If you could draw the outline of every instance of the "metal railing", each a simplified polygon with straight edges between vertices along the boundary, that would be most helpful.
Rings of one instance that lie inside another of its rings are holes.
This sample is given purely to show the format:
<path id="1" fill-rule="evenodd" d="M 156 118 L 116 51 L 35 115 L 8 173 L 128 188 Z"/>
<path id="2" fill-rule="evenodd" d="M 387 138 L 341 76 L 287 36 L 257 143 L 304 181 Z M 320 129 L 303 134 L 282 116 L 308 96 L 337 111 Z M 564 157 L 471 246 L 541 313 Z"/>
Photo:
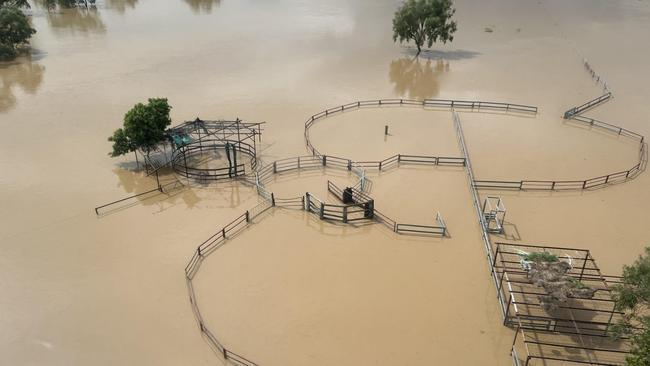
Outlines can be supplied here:
<path id="1" fill-rule="evenodd" d="M 603 103 L 611 98 L 610 92 L 565 112 L 564 118 L 626 138 L 639 142 L 638 160 L 635 165 L 628 169 L 600 176 L 579 180 L 519 180 L 515 181 L 495 180 L 474 180 L 474 185 L 477 189 L 488 190 L 492 189 L 501 190 L 546 191 L 558 191 L 583 190 L 597 188 L 611 184 L 622 183 L 634 178 L 644 171 L 646 166 L 648 157 L 647 144 L 643 135 L 615 125 L 579 115 L 587 110 Z"/>
<path id="2" fill-rule="evenodd" d="M 417 106 L 433 108 L 440 108 L 474 110 L 482 110 L 499 111 L 509 113 L 513 113 L 536 114 L 538 109 L 534 106 L 506 103 L 478 101 L 435 99 L 416 100 L 410 99 L 377 99 L 352 102 L 339 106 L 330 108 L 309 117 L 304 124 L 304 137 L 309 151 L 314 155 L 319 156 L 324 155 L 312 145 L 309 135 L 309 130 L 315 121 L 336 114 L 349 110 L 365 107 L 400 106 Z"/>
<path id="3" fill-rule="evenodd" d="M 462 154 L 466 161 L 465 169 L 467 174 L 468 183 L 472 194 L 472 201 L 477 214 L 479 226 L 481 230 L 481 238 L 483 242 L 487 260 L 489 265 L 490 273 L 497 291 L 497 299 L 500 305 L 500 309 L 502 314 L 502 318 L 505 319 L 507 310 L 506 302 L 499 290 L 499 279 L 492 265 L 494 259 L 494 255 L 488 229 L 489 228 L 482 211 L 480 200 L 478 193 L 478 188 L 476 185 L 469 153 L 465 141 L 464 134 L 459 116 L 455 111 L 452 111 L 453 120 L 459 146 Z"/>

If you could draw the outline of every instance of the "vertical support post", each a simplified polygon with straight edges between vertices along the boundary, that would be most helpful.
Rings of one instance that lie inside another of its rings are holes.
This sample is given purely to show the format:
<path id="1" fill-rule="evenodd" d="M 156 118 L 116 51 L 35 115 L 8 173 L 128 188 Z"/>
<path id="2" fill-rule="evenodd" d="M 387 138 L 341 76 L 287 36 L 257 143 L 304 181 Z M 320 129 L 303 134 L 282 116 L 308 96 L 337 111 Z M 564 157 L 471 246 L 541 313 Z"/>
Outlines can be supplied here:
<path id="1" fill-rule="evenodd" d="M 271 202 L 272 206 L 275 206 L 276 205 L 274 195 L 274 193 L 271 193 Z"/>
<path id="2" fill-rule="evenodd" d="M 343 206 L 343 223 L 347 223 L 348 221 L 348 206 Z"/>
<path id="3" fill-rule="evenodd" d="M 326 164 L 327 156 L 325 155 L 323 155 L 322 160 L 322 165 L 325 166 L 326 166 Z"/>
<path id="4" fill-rule="evenodd" d="M 297 160 L 297 167 L 299 171 L 300 168 L 300 157 L 298 157 Z"/>
<path id="5" fill-rule="evenodd" d="M 248 210 L 245 213 L 246 222 L 248 222 L 246 223 L 250 222 L 250 214 Z"/>
<path id="6" fill-rule="evenodd" d="M 239 149 L 241 152 L 241 145 L 240 128 L 240 119 L 238 118 L 236 118 L 237 134 Z"/>
<path id="7" fill-rule="evenodd" d="M 351 160 L 348 160 L 347 169 L 350 171 L 352 167 L 352 163 Z"/>
<path id="8" fill-rule="evenodd" d="M 256 159 L 257 157 L 256 148 L 255 131 L 253 128 L 253 137 L 252 139 L 253 143 L 254 155 Z M 260 140 L 261 142 L 261 138 L 260 136 Z"/>
<path id="9" fill-rule="evenodd" d="M 325 207 L 324 203 L 321 202 L 320 209 L 320 211 L 319 216 L 321 220 L 324 219 L 324 215 Z"/>
<path id="10" fill-rule="evenodd" d="M 579 279 L 581 282 L 582 280 L 586 266 L 587 261 L 589 258 L 589 252 L 587 252 L 583 261 L 583 263 L 580 274 Z"/>
<path id="11" fill-rule="evenodd" d="M 506 325 L 508 324 L 508 319 L 510 308 L 510 307 L 512 300 L 512 296 L 511 294 L 508 298 L 508 301 L 506 307 L 506 312 L 504 316 L 504 320 L 503 324 Z M 500 294 L 502 293 L 498 293 L 498 296 L 502 295 Z"/>
<path id="12" fill-rule="evenodd" d="M 230 178 L 232 178 L 232 162 L 230 152 L 230 144 L 227 142 L 226 141 L 225 148 L 225 149 L 229 165 L 228 172 L 229 179 Z"/>
<path id="13" fill-rule="evenodd" d="M 382 169 L 382 161 L 379 161 L 379 165 L 378 166 L 380 172 Z"/>
<path id="14" fill-rule="evenodd" d="M 277 163 L 275 160 L 273 163 L 273 172 L 276 173 L 277 173 Z"/>
<path id="15" fill-rule="evenodd" d="M 228 356 L 226 348 L 224 347 L 223 349 L 222 347 L 223 353 L 224 360 L 228 360 Z"/>
<path id="16" fill-rule="evenodd" d="M 222 235 L 225 240 L 226 238 L 226 233 L 225 226 L 222 230 Z"/>
<path id="17" fill-rule="evenodd" d="M 156 176 L 156 180 L 158 189 L 162 194 L 163 192 L 163 190 L 159 180 L 159 177 L 158 170 L 156 170 L 155 174 Z"/>
<path id="18" fill-rule="evenodd" d="M 183 153 L 184 165 L 185 169 L 186 177 L 187 178 L 189 179 L 188 167 L 187 163 L 186 154 L 185 148 L 181 148 L 184 150 Z"/>
<path id="19" fill-rule="evenodd" d="M 201 129 L 197 126 L 199 122 L 199 118 L 197 117 L 194 124 L 195 125 L 195 129 L 198 131 L 199 141 L 200 150 L 202 153 L 202 146 Z"/>
<path id="20" fill-rule="evenodd" d="M 385 125 L 385 135 L 388 135 L 389 133 L 389 126 L 387 125 Z"/>
<path id="21" fill-rule="evenodd" d="M 311 212 L 310 205 L 311 205 L 310 200 L 310 195 L 307 191 L 304 197 L 304 209 L 309 212 L 310 210 Z"/>
<path id="22" fill-rule="evenodd" d="M 237 153 L 234 144 L 231 144 L 231 148 L 233 157 L 234 165 L 234 176 L 237 177 L 237 168 L 238 170 L 237 161 Z"/>

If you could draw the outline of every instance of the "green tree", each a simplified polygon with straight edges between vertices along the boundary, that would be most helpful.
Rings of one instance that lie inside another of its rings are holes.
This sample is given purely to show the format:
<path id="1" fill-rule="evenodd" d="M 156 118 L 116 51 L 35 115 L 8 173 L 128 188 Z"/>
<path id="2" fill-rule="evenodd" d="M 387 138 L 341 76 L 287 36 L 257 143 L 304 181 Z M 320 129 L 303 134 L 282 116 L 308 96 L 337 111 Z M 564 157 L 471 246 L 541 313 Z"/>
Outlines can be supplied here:
<path id="1" fill-rule="evenodd" d="M 425 43 L 430 48 L 434 42 L 440 41 L 444 43 L 448 41 L 453 41 L 453 33 L 457 30 L 456 22 L 451 19 L 455 12 L 452 0 L 406 0 L 396 12 L 393 19 L 393 38 L 396 43 L 399 39 L 400 43 L 413 41 L 418 49 L 417 55 L 419 55 L 422 47 Z"/>
<path id="2" fill-rule="evenodd" d="M 120 129 L 115 130 L 112 136 L 108 138 L 108 141 L 113 143 L 112 150 L 110 154 L 111 157 L 115 157 L 126 154 L 135 150 L 134 146 L 129 139 L 122 128 L 118 128 Z"/>
<path id="3" fill-rule="evenodd" d="M 2 6 L 0 9 L 0 59 L 11 59 L 15 57 L 21 47 L 28 45 L 30 37 L 37 32 L 31 27 L 27 18 L 21 10 L 15 6 Z"/>
<path id="4" fill-rule="evenodd" d="M 116 130 L 108 140 L 113 143 L 113 151 L 109 154 L 114 157 L 122 155 L 132 151 L 140 150 L 147 154 L 153 150 L 159 143 L 165 139 L 165 132 L 167 127 L 172 123 L 169 114 L 171 109 L 166 98 L 150 98 L 147 104 L 138 103 L 129 111 L 125 114 L 123 128 Z"/>
<path id="5" fill-rule="evenodd" d="M 639 256 L 633 264 L 624 266 L 621 284 L 614 286 L 613 290 L 616 303 L 616 308 L 624 313 L 623 320 L 619 323 L 612 327 L 613 335 L 616 339 L 622 336 L 630 336 L 632 343 L 631 353 L 626 359 L 626 364 L 630 366 L 650 366 L 650 247 L 647 247 L 643 255 Z"/>

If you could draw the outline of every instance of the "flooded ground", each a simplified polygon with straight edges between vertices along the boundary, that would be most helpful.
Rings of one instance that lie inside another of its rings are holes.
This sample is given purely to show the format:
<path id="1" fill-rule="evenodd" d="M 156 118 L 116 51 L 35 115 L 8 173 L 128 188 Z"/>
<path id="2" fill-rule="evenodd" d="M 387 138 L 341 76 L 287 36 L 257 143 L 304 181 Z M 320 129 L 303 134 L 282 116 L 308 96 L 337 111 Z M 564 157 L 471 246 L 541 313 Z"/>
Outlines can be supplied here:
<path id="1" fill-rule="evenodd" d="M 155 182 L 133 171 L 133 156 L 109 159 L 106 138 L 120 125 L 124 114 L 134 103 L 158 96 L 169 98 L 175 124 L 197 117 L 267 121 L 261 147 L 263 161 L 305 154 L 302 125 L 308 117 L 328 107 L 358 100 L 396 97 L 493 100 L 540 106 L 537 118 L 460 113 L 478 179 L 586 178 L 626 169 L 635 164 L 635 147 L 629 142 L 563 124 L 561 112 L 603 92 L 582 66 L 585 57 L 610 86 L 616 98 L 587 114 L 649 136 L 650 52 L 641 46 L 650 30 L 650 6 L 647 1 L 524 1 L 518 0 L 456 1 L 459 30 L 452 44 L 437 46 L 414 61 L 412 49 L 391 43 L 391 17 L 400 1 L 282 1 L 108 0 L 96 9 L 50 13 L 35 7 L 32 20 L 37 31 L 31 55 L 0 65 L 0 244 L 0 359 L 6 364 L 92 365 L 207 365 L 221 362 L 200 336 L 189 304 L 183 269 L 196 245 L 259 201 L 253 188 L 227 182 L 157 196 L 97 219 L 93 207 L 109 201 L 155 188 Z M 398 237 L 380 227 L 343 228 L 323 223 L 298 211 L 277 210 L 207 260 L 197 280 L 197 292 L 206 320 L 229 347 L 263 365 L 399 364 L 508 365 L 512 332 L 502 326 L 464 174 L 436 169 L 395 170 L 374 178 L 373 193 L 381 210 L 415 220 L 439 210 L 449 225 L 451 238 L 442 240 Z M 502 193 L 508 212 L 507 238 L 523 242 L 588 248 L 606 273 L 616 274 L 649 244 L 650 228 L 646 212 L 650 199 L 647 173 L 630 182 L 593 191 L 570 193 Z M 407 148 L 412 153 L 459 156 L 449 113 L 408 110 L 360 110 L 317 122 L 313 129 L 314 144 L 332 154 L 358 159 L 382 159 Z M 323 190 L 324 177 L 278 181 L 280 191 Z M 388 121 L 393 135 L 384 140 L 383 127 Z"/>

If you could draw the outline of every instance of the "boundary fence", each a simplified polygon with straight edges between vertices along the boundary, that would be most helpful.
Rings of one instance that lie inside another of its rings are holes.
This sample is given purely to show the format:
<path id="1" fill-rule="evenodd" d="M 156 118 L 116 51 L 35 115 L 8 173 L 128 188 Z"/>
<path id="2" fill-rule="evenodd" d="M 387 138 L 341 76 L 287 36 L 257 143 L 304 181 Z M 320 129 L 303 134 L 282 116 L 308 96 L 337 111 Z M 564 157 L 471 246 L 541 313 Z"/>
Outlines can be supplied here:
<path id="1" fill-rule="evenodd" d="M 318 120 L 339 113 L 349 110 L 367 107 L 398 106 L 420 106 L 426 108 L 438 108 L 474 110 L 481 111 L 479 110 L 499 111 L 507 113 L 511 112 L 528 114 L 537 114 L 538 108 L 534 106 L 506 103 L 478 101 L 435 99 L 413 100 L 415 99 L 377 99 L 352 102 L 339 106 L 330 108 L 315 114 L 308 118 L 304 124 L 304 136 L 308 150 L 314 155 L 319 156 L 323 155 L 312 145 L 309 135 L 309 128 Z"/>
<path id="2" fill-rule="evenodd" d="M 243 356 L 236 353 L 226 348 L 208 328 L 200 312 L 193 286 L 192 281 L 198 272 L 202 262 L 207 256 L 219 248 L 225 241 L 250 225 L 252 220 L 273 207 L 271 200 L 266 200 L 239 216 L 209 237 L 197 247 L 187 264 L 184 270 L 188 289 L 190 302 L 197 322 L 200 330 L 211 347 L 223 356 L 225 360 L 230 361 L 238 365 L 245 366 L 259 366 L 257 364 Z"/>
<path id="3" fill-rule="evenodd" d="M 571 108 L 564 113 L 564 119 L 570 119 L 574 116 L 580 115 L 590 109 L 600 105 L 612 98 L 612 92 L 608 92 L 598 97 L 588 101 L 581 105 Z"/>
<path id="4" fill-rule="evenodd" d="M 629 169 L 612 173 L 606 175 L 580 180 L 521 180 L 517 181 L 495 180 L 474 180 L 474 186 L 478 189 L 484 189 L 536 191 L 556 191 L 583 190 L 596 188 L 611 184 L 621 183 L 633 179 L 645 170 L 648 158 L 647 144 L 644 136 L 634 132 L 615 125 L 580 115 L 582 113 L 605 102 L 611 98 L 610 92 L 576 107 L 572 108 L 565 112 L 564 118 L 579 123 L 639 142 L 639 150 L 637 163 Z"/>
<path id="5" fill-rule="evenodd" d="M 133 200 L 137 198 L 146 199 L 155 197 L 158 194 L 163 194 L 168 193 L 180 186 L 183 187 L 184 185 L 177 180 L 167 183 L 161 185 L 157 170 L 155 173 L 156 179 L 156 183 L 157 187 L 153 189 L 137 194 L 133 195 L 117 200 L 110 202 L 94 208 L 94 210 L 97 216 L 103 215 L 100 211 L 105 211 L 108 207 L 112 207 L 118 204 Z M 157 193 L 156 195 L 152 195 L 152 193 Z"/>
<path id="6" fill-rule="evenodd" d="M 466 170 L 468 182 L 472 196 L 473 205 L 476 211 L 479 225 L 481 229 L 481 238 L 483 242 L 487 260 L 490 265 L 490 274 L 493 280 L 496 289 L 499 288 L 499 279 L 491 264 L 494 259 L 493 247 L 489 234 L 489 226 L 483 213 L 474 175 L 469 153 L 465 141 L 461 122 L 457 112 L 452 111 L 453 120 L 459 146 L 462 154 L 466 160 Z M 501 293 L 497 290 L 497 299 L 500 305 L 501 314 L 504 320 L 506 316 L 506 302 Z"/>

